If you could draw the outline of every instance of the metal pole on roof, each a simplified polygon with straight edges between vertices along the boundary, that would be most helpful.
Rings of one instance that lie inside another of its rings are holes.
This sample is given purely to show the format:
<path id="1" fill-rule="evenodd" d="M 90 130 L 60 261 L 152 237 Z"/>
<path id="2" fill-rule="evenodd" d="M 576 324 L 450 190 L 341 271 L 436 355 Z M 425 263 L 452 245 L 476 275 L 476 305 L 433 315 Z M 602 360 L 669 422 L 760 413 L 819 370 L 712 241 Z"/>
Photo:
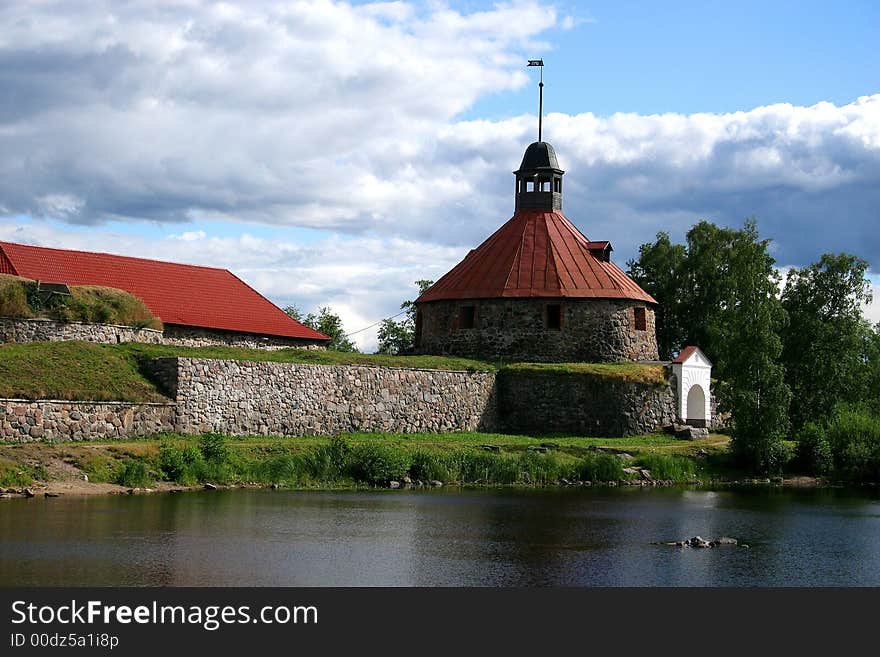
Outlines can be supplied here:
<path id="1" fill-rule="evenodd" d="M 542 59 L 536 60 L 529 60 L 527 67 L 536 66 L 540 67 L 539 98 L 539 111 L 538 142 L 542 142 L 542 126 L 543 104 L 543 68 L 544 64 Z"/>

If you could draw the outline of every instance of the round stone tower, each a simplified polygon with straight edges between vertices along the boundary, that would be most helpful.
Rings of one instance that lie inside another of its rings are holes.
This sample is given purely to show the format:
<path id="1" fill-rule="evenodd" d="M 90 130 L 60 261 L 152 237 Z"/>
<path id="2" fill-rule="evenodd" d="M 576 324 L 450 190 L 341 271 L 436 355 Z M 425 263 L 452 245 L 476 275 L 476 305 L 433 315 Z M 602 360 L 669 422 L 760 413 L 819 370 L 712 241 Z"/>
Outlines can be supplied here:
<path id="1" fill-rule="evenodd" d="M 586 362 L 654 360 L 658 358 L 654 321 L 656 301 L 611 261 L 612 245 L 606 241 L 589 241 L 562 213 L 562 180 L 564 175 L 551 144 L 539 140 L 527 147 L 520 168 L 516 172 L 515 215 L 416 300 L 416 353 L 461 356 L 496 360 L 548 362 Z"/>

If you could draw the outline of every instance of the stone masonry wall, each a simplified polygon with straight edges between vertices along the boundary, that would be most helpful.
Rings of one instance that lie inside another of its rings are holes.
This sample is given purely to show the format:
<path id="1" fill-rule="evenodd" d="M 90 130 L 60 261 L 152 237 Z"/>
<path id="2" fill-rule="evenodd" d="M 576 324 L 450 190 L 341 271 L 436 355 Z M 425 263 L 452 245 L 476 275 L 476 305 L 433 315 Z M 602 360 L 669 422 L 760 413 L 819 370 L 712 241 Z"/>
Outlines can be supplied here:
<path id="1" fill-rule="evenodd" d="M 674 422 L 676 417 L 675 388 L 669 385 L 643 384 L 581 374 L 543 373 L 509 371 L 498 374 L 499 430 L 504 431 L 530 433 L 567 433 L 586 436 L 619 436 L 649 433 Z"/>
<path id="2" fill-rule="evenodd" d="M 324 349 L 314 341 L 294 338 L 275 337 L 175 325 L 165 325 L 165 332 L 147 328 L 139 329 L 128 326 L 71 322 L 60 322 L 48 319 L 0 317 L 0 343 L 49 342 L 81 340 L 89 342 L 109 344 L 132 342 L 194 347 L 211 346 L 225 346 L 271 350 L 292 347 L 310 349 Z"/>
<path id="3" fill-rule="evenodd" d="M 34 401 L 10 399 L 0 399 L 0 439 L 4 442 L 60 441 L 75 440 L 98 440 L 140 436 L 173 430 L 175 404 L 138 404 L 115 402 Z"/>
<path id="4" fill-rule="evenodd" d="M 169 361 L 177 361 L 175 398 L 178 404 L 176 429 L 187 434 L 213 431 L 236 435 L 317 435 L 356 431 L 433 432 L 491 429 L 495 426 L 495 374 L 357 366 L 307 365 L 300 364 L 180 358 L 164 359 L 157 363 L 165 386 L 175 385 Z"/>
<path id="5" fill-rule="evenodd" d="M 508 299 L 482 299 L 423 303 L 418 306 L 421 316 L 421 334 L 416 353 L 459 356 L 494 360 L 544 362 L 588 362 L 646 360 L 658 360 L 654 311 L 650 305 L 626 300 L 586 299 L 541 299 L 512 298 Z M 560 329 L 550 329 L 545 326 L 547 304 L 561 304 L 562 320 Z M 462 306 L 475 306 L 474 329 L 463 329 L 458 326 L 459 310 Z M 635 330 L 634 307 L 646 308 L 646 330 Z"/>
<path id="6" fill-rule="evenodd" d="M 60 322 L 48 319 L 29 319 L 2 317 L 0 321 L 0 343 L 29 342 L 50 342 L 79 340 L 98 343 L 114 344 L 125 342 L 134 342 L 158 344 L 163 342 L 163 331 L 146 328 L 138 329 L 128 326 L 71 322 Z"/>
<path id="7" fill-rule="evenodd" d="M 226 346 L 244 348 L 273 350 L 292 347 L 308 349 L 324 349 L 324 346 L 312 340 L 293 338 L 265 336 L 231 331 L 211 330 L 201 328 L 170 324 L 165 324 L 163 344 L 190 347 L 217 346 Z"/>

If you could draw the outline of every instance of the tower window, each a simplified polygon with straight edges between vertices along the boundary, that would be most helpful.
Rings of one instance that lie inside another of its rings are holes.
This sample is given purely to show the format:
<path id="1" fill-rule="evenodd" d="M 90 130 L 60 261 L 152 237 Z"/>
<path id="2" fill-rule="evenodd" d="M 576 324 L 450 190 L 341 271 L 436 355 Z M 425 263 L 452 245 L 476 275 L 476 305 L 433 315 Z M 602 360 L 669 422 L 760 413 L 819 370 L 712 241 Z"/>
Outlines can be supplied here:
<path id="1" fill-rule="evenodd" d="M 458 323 L 458 329 L 473 329 L 475 322 L 475 306 L 461 306 L 459 310 Z"/>
<path id="2" fill-rule="evenodd" d="M 647 330 L 646 309 L 643 307 L 635 307 L 634 310 L 634 320 L 635 330 L 642 331 Z"/>
<path id="3" fill-rule="evenodd" d="M 555 192 L 560 193 L 561 193 L 561 178 L 556 178 L 554 179 L 555 187 Z"/>
<path id="4" fill-rule="evenodd" d="M 535 191 L 535 182 L 533 181 L 527 181 L 526 184 L 526 190 L 527 192 L 531 192 Z"/>
<path id="5" fill-rule="evenodd" d="M 561 319 L 562 321 L 561 305 L 557 304 L 548 304 L 546 307 L 546 328 L 557 330 L 561 329 Z"/>

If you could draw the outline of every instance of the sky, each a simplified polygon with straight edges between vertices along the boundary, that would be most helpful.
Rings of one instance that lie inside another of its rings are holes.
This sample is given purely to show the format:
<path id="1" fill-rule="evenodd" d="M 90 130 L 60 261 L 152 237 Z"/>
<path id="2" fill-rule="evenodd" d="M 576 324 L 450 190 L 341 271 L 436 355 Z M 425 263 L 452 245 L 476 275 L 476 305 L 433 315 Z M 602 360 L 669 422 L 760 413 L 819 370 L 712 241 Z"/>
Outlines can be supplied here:
<path id="1" fill-rule="evenodd" d="M 565 174 L 564 214 L 591 239 L 611 241 L 621 267 L 661 230 L 680 241 L 697 220 L 737 227 L 754 216 L 781 270 L 813 263 L 825 252 L 851 252 L 869 261 L 877 302 L 866 308 L 866 317 L 880 322 L 880 65 L 880 4 L 873 2 L 398 2 L 346 3 L 327 0 L 272 2 L 18 0 L 0 4 L 0 240 L 115 253 L 228 268 L 280 306 L 295 305 L 305 312 L 329 305 L 365 351 L 376 349 L 375 329 L 359 330 L 398 312 L 401 301 L 415 297 L 417 279 L 437 279 L 513 214 L 513 176 L 526 146 L 537 138 L 537 69 L 525 67 L 528 59 L 544 58 L 544 139 L 554 145 Z"/>

